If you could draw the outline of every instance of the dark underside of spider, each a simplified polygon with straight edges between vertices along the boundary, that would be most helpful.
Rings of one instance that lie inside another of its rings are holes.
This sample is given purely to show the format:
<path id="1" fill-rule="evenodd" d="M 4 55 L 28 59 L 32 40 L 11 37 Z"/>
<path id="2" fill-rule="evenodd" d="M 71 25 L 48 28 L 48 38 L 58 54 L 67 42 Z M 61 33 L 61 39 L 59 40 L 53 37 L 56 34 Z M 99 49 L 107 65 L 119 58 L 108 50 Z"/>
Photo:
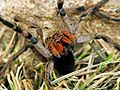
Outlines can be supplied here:
<path id="1" fill-rule="evenodd" d="M 65 74 L 67 74 L 73 71 L 75 66 L 74 67 L 75 63 L 75 62 L 73 54 L 71 51 L 68 51 L 68 52 L 59 58 L 55 57 L 53 58 L 54 60 L 54 68 L 60 73 L 64 75 Z"/>

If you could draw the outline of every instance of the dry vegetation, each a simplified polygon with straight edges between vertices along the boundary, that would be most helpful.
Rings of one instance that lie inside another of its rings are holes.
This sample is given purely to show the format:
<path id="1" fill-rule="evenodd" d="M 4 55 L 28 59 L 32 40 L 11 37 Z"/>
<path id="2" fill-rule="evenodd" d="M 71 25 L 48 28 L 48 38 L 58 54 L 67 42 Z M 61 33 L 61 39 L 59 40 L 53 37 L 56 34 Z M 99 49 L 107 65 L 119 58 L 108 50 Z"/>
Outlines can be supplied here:
<path id="1" fill-rule="evenodd" d="M 102 40 L 94 40 L 96 41 L 91 41 L 87 43 L 83 43 L 79 45 L 76 45 L 74 52 L 76 62 L 76 66 L 75 71 L 69 74 L 62 76 L 61 76 L 55 71 L 53 71 L 50 81 L 50 82 L 53 87 L 52 89 L 57 90 L 120 90 L 120 51 L 116 50 L 113 46 L 108 43 L 107 43 Z M 43 43 L 48 35 L 58 31 L 58 30 L 67 29 L 60 17 L 57 16 L 56 10 L 56 4 L 57 0 L 0 0 L 0 16 L 17 25 L 21 27 L 34 35 L 34 36 L 39 37 L 36 32 L 37 31 L 33 28 L 29 28 L 29 22 L 27 25 L 24 21 L 20 22 L 16 22 L 14 21 L 14 17 L 19 16 L 25 20 L 27 20 L 38 25 L 42 28 L 43 36 Z M 8 68 L 4 73 L 4 79 L 1 75 L 0 78 L 0 90 L 49 90 L 49 88 L 46 83 L 44 75 L 45 67 L 45 63 L 40 62 L 40 60 L 36 59 L 36 58 L 33 53 L 29 48 L 27 51 L 26 51 L 22 54 L 14 61 L 10 64 L 9 63 Z M 81 35 L 89 35 L 100 34 L 109 36 L 113 41 L 119 44 L 120 44 L 120 22 L 113 22 L 101 19 L 93 15 L 92 15 L 88 17 L 81 23 L 81 27 L 78 29 L 77 33 L 77 37 Z M 0 71 L 2 68 L 9 59 L 10 61 L 10 57 L 20 50 L 25 44 L 26 40 L 23 36 L 18 34 L 12 30 L 0 23 Z M 101 12 L 102 11 L 108 15 L 110 15 L 114 17 L 120 18 L 120 4 L 116 2 L 120 2 L 120 0 L 111 0 L 108 4 L 101 8 Z M 81 0 L 65 0 L 65 2 L 64 6 L 74 24 L 77 20 L 79 15 L 75 13 L 74 12 L 74 8 L 78 6 L 83 5 L 83 1 Z M 94 0 L 95 2 L 100 0 Z M 119 12 L 116 12 L 117 9 Z"/>

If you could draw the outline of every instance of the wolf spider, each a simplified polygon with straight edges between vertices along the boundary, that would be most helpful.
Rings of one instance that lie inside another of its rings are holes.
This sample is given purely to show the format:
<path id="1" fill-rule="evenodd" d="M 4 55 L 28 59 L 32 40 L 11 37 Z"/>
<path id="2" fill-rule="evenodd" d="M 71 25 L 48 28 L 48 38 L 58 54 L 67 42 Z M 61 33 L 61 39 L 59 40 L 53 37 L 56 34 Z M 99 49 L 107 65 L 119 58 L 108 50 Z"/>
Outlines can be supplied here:
<path id="1" fill-rule="evenodd" d="M 81 21 L 84 20 L 85 17 L 92 14 L 96 15 L 98 17 L 117 22 L 120 22 L 120 19 L 111 17 L 104 14 L 100 12 L 99 8 L 101 7 L 109 1 L 110 0 L 102 0 L 96 4 L 94 4 L 86 3 L 86 6 L 81 6 L 77 8 L 76 7 L 77 12 L 83 11 L 82 12 L 79 17 L 79 19 L 76 24 L 77 25 L 73 26 L 72 22 L 65 11 L 63 7 L 64 1 L 62 0 L 58 0 L 57 7 L 58 5 L 58 12 L 66 24 L 68 28 L 68 30 L 66 30 L 60 31 L 49 37 L 47 42 L 48 44 L 48 48 L 45 47 L 42 42 L 42 40 L 40 37 L 41 41 L 40 43 L 37 38 L 28 32 L 24 30 L 23 30 L 19 27 L 6 20 L 1 17 L 0 18 L 0 22 L 18 33 L 22 35 L 27 39 L 29 43 L 28 43 L 19 51 L 11 57 L 9 61 L 8 61 L 0 72 L 0 75 L 4 75 L 4 73 L 11 62 L 17 58 L 21 54 L 29 48 L 32 50 L 36 57 L 41 58 L 42 56 L 43 60 L 42 62 L 47 62 L 46 66 L 47 66 L 46 76 L 48 80 L 52 70 L 49 70 L 53 67 L 61 74 L 67 74 L 73 71 L 75 66 L 75 62 L 73 54 L 73 50 L 75 45 L 81 43 L 95 39 L 101 39 L 101 37 L 104 41 L 108 42 L 113 45 L 116 49 L 120 50 L 120 45 L 114 42 L 108 37 L 104 35 L 98 35 L 82 36 L 76 37 L 76 32 L 79 26 Z M 40 33 L 38 32 L 40 35 L 41 36 L 42 36 L 41 32 Z M 41 31 L 41 29 L 39 26 L 40 31 Z M 39 27 L 38 26 L 34 26 L 37 27 Z M 17 19 L 16 20 L 17 22 Z M 49 83 L 49 80 L 48 81 Z"/>

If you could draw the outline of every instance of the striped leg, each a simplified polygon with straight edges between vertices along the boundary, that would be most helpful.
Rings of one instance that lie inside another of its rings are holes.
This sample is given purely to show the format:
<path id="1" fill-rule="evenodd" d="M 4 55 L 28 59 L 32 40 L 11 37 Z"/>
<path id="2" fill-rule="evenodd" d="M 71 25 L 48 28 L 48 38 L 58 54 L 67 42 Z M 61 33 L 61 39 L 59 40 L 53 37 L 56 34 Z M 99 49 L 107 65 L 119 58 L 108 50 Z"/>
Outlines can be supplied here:
<path id="1" fill-rule="evenodd" d="M 36 48 L 36 49 L 39 53 L 45 57 L 50 58 L 51 56 L 51 54 L 48 49 L 45 48 L 41 42 L 38 42 L 37 38 L 33 36 L 28 32 L 24 30 L 23 30 L 19 27 L 4 19 L 0 17 L 0 22 L 10 28 L 22 35 L 26 38 L 31 41 L 32 44 L 34 44 L 34 48 Z"/>
<path id="2" fill-rule="evenodd" d="M 59 12 L 59 13 L 66 24 L 68 28 L 68 31 L 72 34 L 74 35 L 75 28 L 73 27 L 73 23 L 72 22 L 65 11 L 63 7 L 64 1 L 62 0 L 58 0 L 57 4 Z"/>
<path id="3" fill-rule="evenodd" d="M 31 43 L 36 44 L 38 42 L 37 39 L 28 32 L 23 30 L 19 27 L 4 19 L 0 17 L 0 22 L 8 27 L 13 29 L 15 31 L 23 35 L 23 36 L 31 41 Z"/>

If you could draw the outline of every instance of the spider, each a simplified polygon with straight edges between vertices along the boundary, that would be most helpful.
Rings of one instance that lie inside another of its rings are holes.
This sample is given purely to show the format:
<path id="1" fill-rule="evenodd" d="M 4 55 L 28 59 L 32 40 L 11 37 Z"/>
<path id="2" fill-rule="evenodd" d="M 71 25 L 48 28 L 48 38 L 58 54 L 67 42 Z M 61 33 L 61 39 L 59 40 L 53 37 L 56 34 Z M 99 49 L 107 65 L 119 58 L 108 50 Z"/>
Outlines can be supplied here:
<path id="1" fill-rule="evenodd" d="M 60 31 L 62 32 L 58 32 L 54 34 L 51 38 L 51 41 L 48 41 L 48 45 L 50 49 L 53 54 L 54 66 L 54 68 L 62 74 L 66 74 L 72 72 L 74 68 L 75 60 L 74 62 L 74 57 L 72 53 L 72 51 L 74 47 L 74 45 L 76 41 L 76 37 L 67 31 Z"/>
<path id="2" fill-rule="evenodd" d="M 18 56 L 29 48 L 35 53 L 36 57 L 41 57 L 45 58 L 45 61 L 42 62 L 49 62 L 47 63 L 48 67 L 48 73 L 51 65 L 52 66 L 53 62 L 54 64 L 54 68 L 60 73 L 64 75 L 65 74 L 67 74 L 73 71 L 74 71 L 75 63 L 73 52 L 74 46 L 79 43 L 84 42 L 95 39 L 99 39 L 101 38 L 107 42 L 108 42 L 111 44 L 113 44 L 116 49 L 120 50 L 120 45 L 116 43 L 113 42 L 109 37 L 101 35 L 82 36 L 76 37 L 76 30 L 77 30 L 79 26 L 81 21 L 85 19 L 84 18 L 92 13 L 101 18 L 104 18 L 108 20 L 116 21 L 120 21 L 120 19 L 113 18 L 109 16 L 107 16 L 100 12 L 99 8 L 103 5 L 109 1 L 110 0 L 102 0 L 96 4 L 92 4 L 88 5 L 89 3 L 85 6 L 81 6 L 75 9 L 79 12 L 82 11 L 82 15 L 81 13 L 79 19 L 77 22 L 75 26 L 73 26 L 72 22 L 65 11 L 63 7 L 64 1 L 62 0 L 58 0 L 57 7 L 58 5 L 58 12 L 66 24 L 68 28 L 68 30 L 59 31 L 59 32 L 53 34 L 52 36 L 48 37 L 47 44 L 48 44 L 48 48 L 45 47 L 42 43 L 43 42 L 39 42 L 38 39 L 28 32 L 24 30 L 23 30 L 19 27 L 6 20 L 1 17 L 0 18 L 0 22 L 20 34 L 24 36 L 30 43 L 29 43 L 25 46 L 18 52 L 14 55 L 13 55 L 11 60 L 15 60 Z M 10 63 L 12 61 L 9 61 L 3 68 L 0 73 L 1 75 L 5 72 L 6 68 Z M 51 63 L 52 61 L 52 65 Z"/>

